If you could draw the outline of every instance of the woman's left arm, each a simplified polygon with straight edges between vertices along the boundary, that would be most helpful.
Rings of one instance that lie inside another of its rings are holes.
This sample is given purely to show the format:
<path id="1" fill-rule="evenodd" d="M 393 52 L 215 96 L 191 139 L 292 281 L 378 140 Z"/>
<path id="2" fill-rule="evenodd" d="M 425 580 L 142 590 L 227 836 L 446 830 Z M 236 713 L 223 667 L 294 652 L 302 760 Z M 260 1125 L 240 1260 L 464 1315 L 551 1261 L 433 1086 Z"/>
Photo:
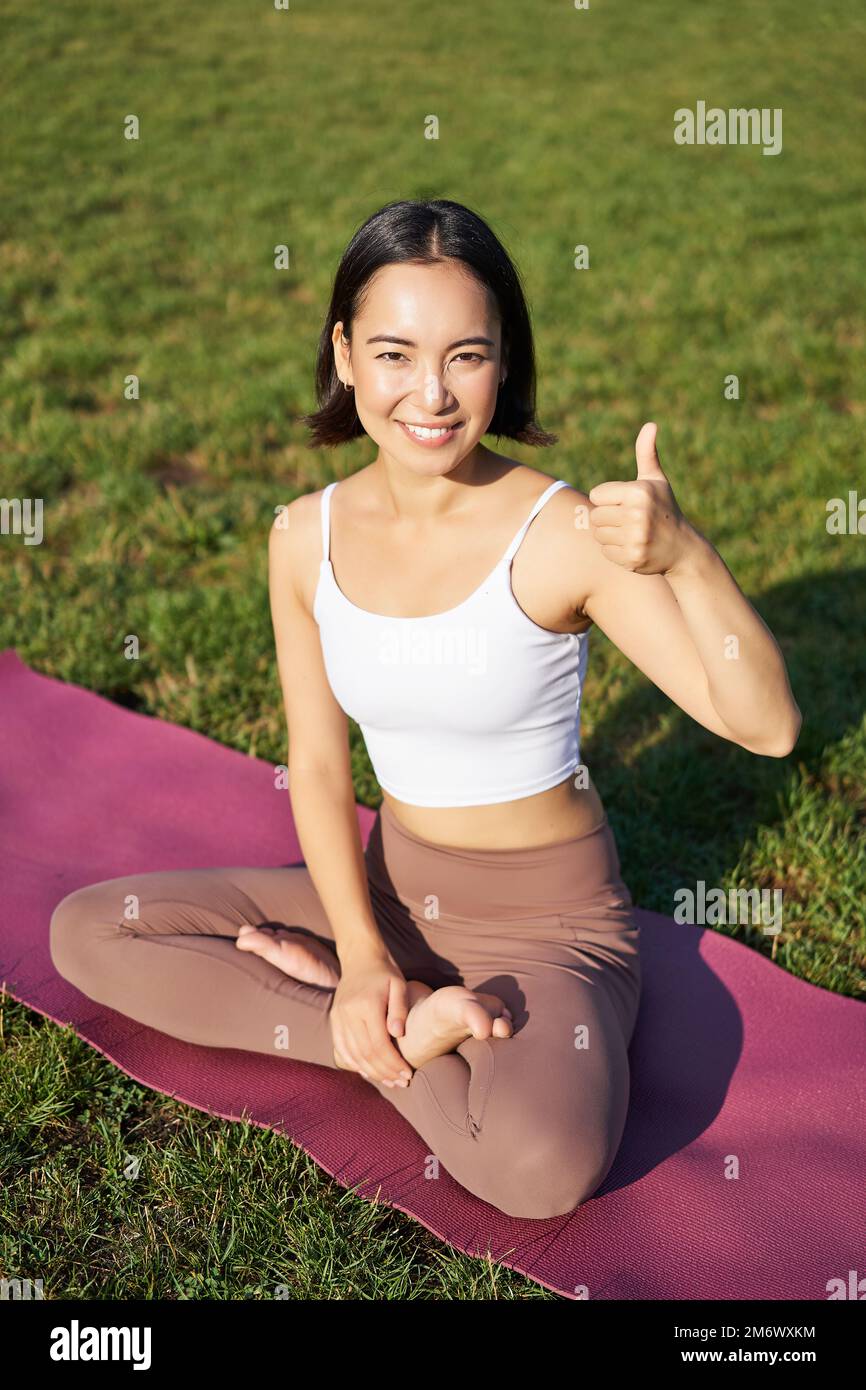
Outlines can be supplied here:
<path id="1" fill-rule="evenodd" d="M 772 633 L 743 594 L 718 552 L 683 516 L 659 462 L 655 446 L 656 424 L 645 423 L 636 442 L 637 480 L 601 483 L 590 491 L 589 529 L 604 559 L 593 564 L 594 577 L 582 607 L 634 662 L 702 723 L 756 753 L 780 757 L 793 750 L 803 718 L 792 693 L 783 657 Z M 679 667 L 658 678 L 665 662 L 679 658 Z M 700 715 L 700 704 L 707 699 L 717 719 Z"/>

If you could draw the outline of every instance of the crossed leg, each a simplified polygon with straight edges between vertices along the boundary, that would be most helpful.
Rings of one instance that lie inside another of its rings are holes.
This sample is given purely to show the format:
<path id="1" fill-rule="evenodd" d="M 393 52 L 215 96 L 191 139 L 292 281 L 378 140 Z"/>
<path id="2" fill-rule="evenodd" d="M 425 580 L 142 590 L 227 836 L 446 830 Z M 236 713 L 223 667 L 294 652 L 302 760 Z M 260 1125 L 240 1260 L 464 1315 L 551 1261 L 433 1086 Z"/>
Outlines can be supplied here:
<path id="1" fill-rule="evenodd" d="M 591 1195 L 611 1164 L 624 1126 L 628 1091 L 626 1044 L 619 1018 L 598 971 L 576 971 L 574 951 L 561 942 L 549 943 L 542 960 L 528 940 L 488 971 L 461 973 L 462 960 L 448 960 L 432 949 L 421 971 L 429 990 L 455 986 L 499 996 L 510 1009 L 516 1023 L 514 1037 L 470 1037 L 416 1068 L 407 1089 L 371 1082 L 409 1121 L 453 1178 L 480 1197 L 513 1216 L 563 1215 Z M 335 1067 L 329 1014 L 334 989 L 294 977 L 253 950 L 241 950 L 235 945 L 242 926 L 269 930 L 288 943 L 300 942 L 325 969 L 334 939 L 308 870 L 298 868 L 228 868 L 177 870 L 127 876 L 83 887 L 59 902 L 50 920 L 51 955 L 57 970 L 91 998 L 168 1034 L 199 1045 L 237 1048 Z M 401 931 L 390 932 L 386 920 L 382 935 L 408 981 L 424 950 L 417 932 L 410 950 Z"/>

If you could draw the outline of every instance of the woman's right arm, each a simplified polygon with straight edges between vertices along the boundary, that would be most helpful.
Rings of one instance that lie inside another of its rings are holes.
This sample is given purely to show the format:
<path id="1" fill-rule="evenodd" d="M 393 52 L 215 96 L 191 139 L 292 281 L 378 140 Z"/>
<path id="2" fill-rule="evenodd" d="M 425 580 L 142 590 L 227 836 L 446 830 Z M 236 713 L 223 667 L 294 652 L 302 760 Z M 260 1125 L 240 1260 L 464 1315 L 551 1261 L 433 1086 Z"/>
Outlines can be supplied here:
<path id="1" fill-rule="evenodd" d="M 407 1010 L 406 982 L 382 939 L 371 906 L 352 780 L 347 716 L 336 701 L 328 681 L 312 606 L 321 558 L 320 494 L 308 494 L 293 501 L 277 517 L 269 533 L 269 595 L 279 673 L 288 731 L 288 775 L 292 813 L 304 859 L 333 931 L 342 975 L 332 1008 L 332 1032 L 340 1061 L 381 1080 L 393 1080 L 410 1068 L 388 1034 L 403 1035 Z"/>

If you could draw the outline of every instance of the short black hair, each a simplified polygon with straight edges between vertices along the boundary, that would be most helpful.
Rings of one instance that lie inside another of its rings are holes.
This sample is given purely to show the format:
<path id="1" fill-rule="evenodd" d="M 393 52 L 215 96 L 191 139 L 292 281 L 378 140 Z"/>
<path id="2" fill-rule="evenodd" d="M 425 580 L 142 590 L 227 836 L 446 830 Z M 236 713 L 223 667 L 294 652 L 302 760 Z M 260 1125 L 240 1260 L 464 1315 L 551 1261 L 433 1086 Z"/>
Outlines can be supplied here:
<path id="1" fill-rule="evenodd" d="M 319 341 L 315 379 L 318 410 L 299 419 L 312 430 L 311 446 L 335 446 L 367 434 L 355 409 L 354 393 L 345 389 L 336 371 L 332 337 L 335 324 L 342 320 L 347 339 L 369 281 L 382 266 L 398 263 L 436 264 L 450 259 L 460 261 L 492 295 L 502 322 L 502 349 L 507 371 L 487 433 L 541 448 L 557 443 L 558 437 L 541 429 L 535 417 L 536 374 L 532 329 L 519 273 L 497 236 L 479 215 L 460 203 L 445 199 L 392 201 L 373 214 L 357 229 L 342 257 L 335 276 L 329 308 Z"/>

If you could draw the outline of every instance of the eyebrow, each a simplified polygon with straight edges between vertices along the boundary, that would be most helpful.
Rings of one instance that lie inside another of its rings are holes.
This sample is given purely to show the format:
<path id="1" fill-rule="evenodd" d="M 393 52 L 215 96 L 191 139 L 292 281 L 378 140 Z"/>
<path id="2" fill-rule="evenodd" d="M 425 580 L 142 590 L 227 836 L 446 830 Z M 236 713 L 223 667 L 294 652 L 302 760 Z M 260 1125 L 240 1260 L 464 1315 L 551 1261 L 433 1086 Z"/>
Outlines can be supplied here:
<path id="1" fill-rule="evenodd" d="M 496 342 L 486 337 L 478 336 L 461 339 L 450 344 L 445 350 L 450 351 L 457 347 L 475 344 L 481 344 L 494 348 Z M 366 344 L 369 345 L 380 342 L 390 342 L 414 348 L 418 346 L 415 342 L 391 335 L 379 334 L 366 340 Z"/>

